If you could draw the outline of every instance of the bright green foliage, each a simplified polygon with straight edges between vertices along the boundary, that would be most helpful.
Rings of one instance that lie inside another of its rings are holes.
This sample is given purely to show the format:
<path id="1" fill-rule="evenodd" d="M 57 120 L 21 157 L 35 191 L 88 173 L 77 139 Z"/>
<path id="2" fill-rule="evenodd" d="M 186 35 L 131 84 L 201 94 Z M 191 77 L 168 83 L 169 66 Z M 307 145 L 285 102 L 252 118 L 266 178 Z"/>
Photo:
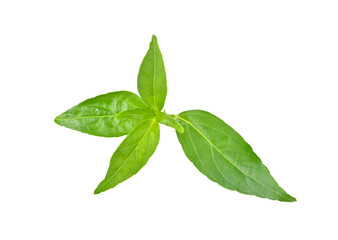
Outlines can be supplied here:
<path id="1" fill-rule="evenodd" d="M 153 35 L 151 43 L 148 51 L 141 64 L 139 71 L 137 85 L 139 93 L 142 99 L 152 108 L 157 111 L 159 111 L 163 108 L 167 92 L 166 74 L 163 60 L 162 55 L 159 48 L 156 36 Z"/>
<path id="2" fill-rule="evenodd" d="M 98 96 L 87 100 L 77 105 L 58 116 L 54 121 L 58 124 L 75 130 L 97 136 L 116 137 L 128 134 L 117 149 L 111 158 L 110 165 L 105 178 L 98 186 L 94 193 L 97 194 L 114 187 L 134 175 L 143 167 L 154 152 L 158 144 L 160 135 L 159 123 L 166 125 L 175 129 L 179 140 L 186 155 L 199 171 L 215 182 L 226 188 L 242 193 L 270 199 L 288 202 L 296 201 L 296 199 L 285 192 L 277 183 L 252 149 L 237 132 L 217 117 L 205 111 L 199 110 L 186 111 L 176 115 L 170 115 L 162 112 L 167 92 L 166 75 L 162 56 L 155 36 L 153 36 L 149 49 L 141 64 L 137 84 L 141 98 L 133 93 L 125 91 L 114 92 Z"/>
<path id="3" fill-rule="evenodd" d="M 177 120 L 176 118 L 169 115 L 163 112 L 160 112 L 156 114 L 156 118 L 158 122 L 173 128 L 177 130 L 178 132 L 183 133 L 184 131 L 184 129 Z"/>
<path id="4" fill-rule="evenodd" d="M 128 110 L 124 111 L 117 115 L 117 119 L 132 119 L 140 121 L 143 120 L 151 118 L 155 116 L 153 110 L 149 109 L 135 109 L 131 110 Z"/>
<path id="5" fill-rule="evenodd" d="M 270 174 L 267 168 L 264 166 L 259 158 L 253 151 L 249 144 L 234 130 L 217 117 L 205 111 L 197 110 L 183 112 L 179 114 L 178 118 L 185 130 L 183 134 L 177 133 L 178 138 L 186 155 L 200 171 L 210 179 L 229 189 L 238 191 L 245 194 L 256 195 L 263 198 L 267 198 L 282 201 L 295 201 L 295 199 L 286 193 L 277 183 Z"/>
<path id="6" fill-rule="evenodd" d="M 104 191 L 114 187 L 118 184 L 124 181 L 129 178 L 136 173 L 146 164 L 148 160 L 154 152 L 158 144 L 160 134 L 159 125 L 155 119 L 149 119 L 141 122 L 137 125 L 134 128 L 128 135 L 116 150 L 111 159 L 110 164 L 108 171 L 104 180 L 99 184 L 94 193 L 97 194 Z"/>
<path id="7" fill-rule="evenodd" d="M 62 126 L 93 135 L 108 137 L 118 137 L 127 134 L 137 123 L 137 121 L 133 119 L 127 119 L 118 120 L 117 116 L 123 112 L 128 110 L 148 108 L 137 95 L 133 93 L 125 91 L 119 91 L 105 94 L 86 100 L 68 110 L 54 119 L 56 123 Z"/>

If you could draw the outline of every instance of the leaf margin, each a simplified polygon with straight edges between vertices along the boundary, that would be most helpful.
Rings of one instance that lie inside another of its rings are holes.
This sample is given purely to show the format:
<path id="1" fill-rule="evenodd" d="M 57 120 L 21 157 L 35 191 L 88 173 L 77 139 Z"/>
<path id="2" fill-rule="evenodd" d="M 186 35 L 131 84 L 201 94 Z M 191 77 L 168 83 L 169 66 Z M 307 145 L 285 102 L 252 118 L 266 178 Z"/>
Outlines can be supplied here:
<path id="1" fill-rule="evenodd" d="M 182 134 L 177 131 L 176 132 L 177 136 L 180 143 L 184 152 L 187 157 L 203 175 L 207 176 L 210 180 L 217 183 L 223 187 L 228 189 L 230 190 L 234 190 L 240 193 L 248 195 L 253 195 L 262 198 L 266 198 L 272 200 L 276 200 L 284 202 L 293 202 L 297 199 L 287 193 L 283 188 L 281 188 L 274 178 L 271 176 L 270 172 L 257 155 L 256 155 L 260 162 L 266 169 L 279 188 L 284 191 L 287 196 L 288 197 L 285 197 L 279 193 L 274 190 L 272 192 L 276 193 L 282 197 L 284 199 L 271 199 L 273 198 L 259 196 L 255 194 L 252 194 L 240 191 L 237 189 L 231 189 L 227 187 L 224 186 L 210 175 L 208 175 L 200 170 L 200 169 L 193 160 L 191 160 L 188 156 L 179 136 Z M 195 127 L 192 123 L 182 117 L 182 114 L 192 111 L 201 111 L 205 113 L 207 113 L 215 117 L 221 121 L 226 125 L 229 127 L 242 138 L 242 139 L 251 149 L 253 151 L 249 144 L 233 129 L 228 125 L 221 119 L 214 115 L 206 111 L 202 110 L 188 110 L 186 111 L 179 113 L 181 114 L 176 115 L 179 120 L 187 124 L 196 130 L 204 138 L 208 142 L 212 144 L 215 149 L 217 149 L 218 152 L 224 156 L 224 155 L 221 150 L 216 147 L 207 137 L 203 135 L 199 129 Z M 246 173 L 245 173 L 237 166 L 227 157 L 224 158 L 228 159 L 238 170 L 244 174 L 249 177 Z M 255 179 L 250 176 L 250 178 L 261 184 L 258 180 Z M 190 131 L 188 130 L 190 129 L 185 129 L 185 133 Z M 272 190 L 269 186 L 263 185 L 264 186 Z M 197 155 L 198 155 L 196 148 L 194 147 Z M 180 124 L 183 126 L 184 128 L 184 124 Z M 193 141 L 192 138 L 191 141 Z"/>
<path id="2" fill-rule="evenodd" d="M 94 191 L 95 195 L 116 187 L 118 185 L 123 182 L 127 180 L 139 172 L 146 164 L 155 151 L 158 145 L 160 138 L 160 132 L 159 125 L 155 118 L 151 118 L 153 119 L 148 119 L 141 122 L 134 127 L 127 136 L 121 143 L 115 151 L 112 156 L 110 160 L 110 163 L 105 177 L 99 184 Z M 151 154 L 145 156 L 146 159 L 143 165 L 137 170 L 130 175 L 130 176 L 111 187 L 109 187 L 106 189 L 102 188 L 107 184 L 109 184 L 109 183 L 121 168 L 129 159 L 134 152 L 140 144 L 149 131 L 153 128 L 153 125 L 155 125 L 155 129 L 157 136 L 157 140 L 156 138 L 154 143 L 155 145 L 153 151 L 149 153 Z M 134 149 L 129 155 L 127 159 L 124 162 L 116 171 L 113 175 L 108 177 L 109 172 L 112 166 L 114 160 L 113 158 L 118 154 L 124 143 L 128 141 L 132 136 L 139 128 L 142 124 L 147 122 L 150 122 L 150 126 L 146 133 L 144 134 Z"/>

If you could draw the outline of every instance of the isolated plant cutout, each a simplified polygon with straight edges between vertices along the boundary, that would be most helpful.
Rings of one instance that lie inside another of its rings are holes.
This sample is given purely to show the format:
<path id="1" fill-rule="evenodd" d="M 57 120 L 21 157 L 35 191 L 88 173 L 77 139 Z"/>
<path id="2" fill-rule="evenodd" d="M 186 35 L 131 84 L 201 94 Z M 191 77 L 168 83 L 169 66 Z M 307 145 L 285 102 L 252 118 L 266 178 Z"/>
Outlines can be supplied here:
<path id="1" fill-rule="evenodd" d="M 211 180 L 226 188 L 242 193 L 270 199 L 288 202 L 296 201 L 296 199 L 285 192 L 277 183 L 250 146 L 238 133 L 216 116 L 208 112 L 200 110 L 189 110 L 176 115 L 172 115 L 162 111 L 167 93 L 166 74 L 163 60 L 156 37 L 152 35 L 152 40 L 148 51 L 141 64 L 138 76 L 137 87 L 141 98 L 132 92 L 124 91 L 113 92 L 98 96 L 84 101 L 55 118 L 55 122 L 60 125 L 71 129 L 97 136 L 110 137 L 116 137 L 127 135 L 111 158 L 109 168 L 103 181 L 99 185 L 93 193 L 97 194 L 114 187 L 134 175 L 143 167 L 154 152 L 158 144 L 160 135 L 159 122 L 176 129 L 177 136 L 185 154 L 198 170 Z"/>

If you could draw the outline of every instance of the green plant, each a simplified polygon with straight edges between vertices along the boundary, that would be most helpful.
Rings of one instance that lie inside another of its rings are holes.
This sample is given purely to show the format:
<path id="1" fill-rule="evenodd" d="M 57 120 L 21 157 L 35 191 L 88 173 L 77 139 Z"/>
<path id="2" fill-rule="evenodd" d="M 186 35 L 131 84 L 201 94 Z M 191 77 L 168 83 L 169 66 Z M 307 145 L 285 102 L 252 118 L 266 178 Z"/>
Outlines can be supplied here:
<path id="1" fill-rule="evenodd" d="M 160 135 L 159 122 L 176 129 L 177 136 L 186 156 L 199 170 L 211 180 L 226 188 L 243 193 L 269 199 L 290 202 L 297 200 L 285 192 L 277 183 L 250 146 L 238 133 L 216 116 L 201 110 L 192 110 L 183 112 L 177 115 L 171 115 L 161 111 L 164 105 L 167 92 L 166 75 L 163 59 L 158 45 L 157 38 L 153 36 L 149 49 L 141 64 L 138 76 L 137 87 L 141 98 L 133 93 L 125 91 L 114 92 L 98 96 L 84 101 L 55 118 L 57 124 L 82 132 L 97 136 L 112 137 L 127 135 L 111 158 L 110 165 L 104 180 L 99 184 L 94 193 L 97 194 L 114 187 L 134 175 L 143 167 L 154 152 L 158 144 Z"/>

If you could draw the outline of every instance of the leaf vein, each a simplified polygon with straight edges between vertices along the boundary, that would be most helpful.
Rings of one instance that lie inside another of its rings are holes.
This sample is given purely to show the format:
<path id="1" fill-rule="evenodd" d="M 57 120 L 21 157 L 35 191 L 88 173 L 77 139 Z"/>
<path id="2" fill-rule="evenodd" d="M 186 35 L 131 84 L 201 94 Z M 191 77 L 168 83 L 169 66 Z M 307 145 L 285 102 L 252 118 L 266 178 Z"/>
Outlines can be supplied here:
<path id="1" fill-rule="evenodd" d="M 289 198 L 287 198 L 278 192 L 268 186 L 267 186 L 251 176 L 247 174 L 243 171 L 232 161 L 219 149 L 206 137 L 203 133 L 190 122 L 187 120 L 179 116 L 176 116 L 180 119 L 188 124 L 194 129 L 214 148 L 229 162 L 238 170 L 243 174 L 249 178 L 250 178 L 264 187 L 277 194 L 281 196 L 282 198 L 287 199 Z"/>
<path id="2" fill-rule="evenodd" d="M 101 189 L 113 178 L 126 163 L 130 158 L 134 152 L 138 147 L 148 133 L 152 127 L 152 126 L 154 123 L 153 121 L 150 125 L 149 129 L 146 132 L 141 139 L 137 144 L 133 151 L 132 151 L 128 157 L 123 163 L 115 172 L 112 176 L 107 179 L 102 180 L 105 181 L 100 187 L 99 189 Z"/>

